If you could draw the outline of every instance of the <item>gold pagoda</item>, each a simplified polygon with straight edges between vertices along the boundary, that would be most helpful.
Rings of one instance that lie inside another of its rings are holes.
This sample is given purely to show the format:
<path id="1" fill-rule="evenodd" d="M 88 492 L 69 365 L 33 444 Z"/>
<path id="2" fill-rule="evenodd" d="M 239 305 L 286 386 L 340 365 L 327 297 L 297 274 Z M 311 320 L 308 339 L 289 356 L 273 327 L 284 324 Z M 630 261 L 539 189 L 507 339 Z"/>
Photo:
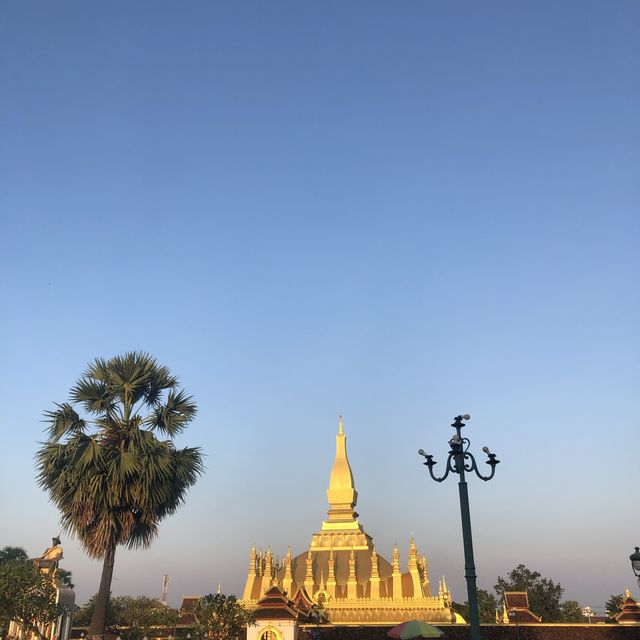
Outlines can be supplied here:
<path id="1" fill-rule="evenodd" d="M 443 577 L 439 580 L 437 594 L 433 594 L 429 579 L 425 555 L 419 553 L 412 536 L 410 541 L 406 571 L 401 570 L 399 552 L 395 544 L 391 563 L 378 554 L 372 538 L 359 522 L 355 509 L 357 498 L 352 472 L 348 459 L 342 417 L 340 417 L 336 442 L 336 452 L 327 493 L 329 505 L 328 518 L 323 522 L 319 532 L 313 534 L 308 549 L 294 557 L 289 549 L 282 562 L 273 556 L 269 546 L 264 554 L 253 546 L 250 556 L 249 570 L 241 603 L 254 610 L 258 602 L 270 588 L 275 586 L 291 597 L 301 591 L 315 603 L 329 622 L 340 625 L 395 624 L 409 620 L 420 619 L 428 622 L 447 623 L 461 621 L 452 610 L 452 599 Z"/>

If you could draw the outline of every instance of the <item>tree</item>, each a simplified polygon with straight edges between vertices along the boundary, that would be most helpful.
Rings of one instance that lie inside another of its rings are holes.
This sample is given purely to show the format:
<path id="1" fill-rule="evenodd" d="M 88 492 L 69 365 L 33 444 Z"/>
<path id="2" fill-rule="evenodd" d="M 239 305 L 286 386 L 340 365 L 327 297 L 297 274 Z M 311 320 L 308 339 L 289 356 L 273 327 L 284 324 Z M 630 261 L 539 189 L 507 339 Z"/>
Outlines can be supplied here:
<path id="1" fill-rule="evenodd" d="M 93 594 L 83 606 L 77 607 L 73 617 L 73 625 L 79 627 L 88 627 L 94 612 L 97 594 Z M 111 629 L 115 624 L 112 603 L 114 599 L 109 595 L 107 609 L 105 617 L 105 629 Z"/>
<path id="2" fill-rule="evenodd" d="M 159 628 L 173 628 L 179 619 L 179 613 L 175 610 L 164 606 L 158 600 L 143 596 L 123 596 L 109 599 L 109 604 L 106 617 L 106 629 L 113 634 L 127 640 L 141 640 L 145 637 L 155 637 L 159 635 L 152 630 Z M 74 626 L 84 626 L 88 625 L 95 609 L 96 595 L 93 595 L 85 605 L 77 610 L 74 616 Z"/>
<path id="3" fill-rule="evenodd" d="M 527 591 L 530 608 L 532 612 L 542 617 L 544 622 L 557 622 L 562 620 L 562 612 L 560 606 L 560 601 L 564 590 L 560 584 L 555 584 L 552 580 L 542 577 L 539 572 L 529 570 L 521 563 L 508 574 L 506 578 L 499 577 L 494 588 L 497 594 L 502 594 L 506 591 Z"/>
<path id="4" fill-rule="evenodd" d="M 620 607 L 624 599 L 623 594 L 619 594 L 615 595 L 611 595 L 605 604 L 606 612 L 609 617 L 609 621 L 614 623 L 617 621 L 612 617 L 616 614 L 620 612 Z"/>
<path id="5" fill-rule="evenodd" d="M 582 612 L 582 609 L 578 602 L 574 600 L 567 600 L 562 602 L 560 606 L 562 619 L 563 622 L 573 623 L 584 622 L 584 616 Z"/>
<path id="6" fill-rule="evenodd" d="M 45 413 L 49 438 L 36 454 L 37 479 L 61 513 L 61 522 L 65 530 L 74 534 L 90 557 L 104 560 L 101 579 L 89 628 L 89 636 L 103 636 L 105 629 L 107 606 L 112 578 L 116 547 L 147 548 L 157 535 L 159 522 L 172 513 L 183 503 L 188 490 L 204 471 L 200 448 L 175 448 L 172 439 L 183 431 L 196 415 L 196 406 L 191 397 L 178 388 L 178 379 L 148 354 L 133 352 L 107 360 L 96 359 L 71 389 L 70 400 Z M 161 441 L 156 434 L 168 438 Z M 84 410 L 84 417 L 75 409 Z"/>
<path id="7" fill-rule="evenodd" d="M 72 572 L 59 567 L 56 573 L 56 577 L 60 585 L 63 585 L 72 589 L 76 586 L 74 584 L 72 581 Z"/>
<path id="8" fill-rule="evenodd" d="M 157 634 L 152 633 L 152 629 L 157 627 L 170 628 L 174 627 L 180 617 L 176 610 L 166 607 L 157 600 L 144 596 L 133 597 L 129 596 L 114 598 L 113 606 L 115 622 L 112 631 L 126 640 L 141 640 L 145 637 L 153 637 Z"/>
<path id="9" fill-rule="evenodd" d="M 482 589 L 477 589 L 477 596 L 480 621 L 484 623 L 495 623 L 495 614 L 498 604 L 498 602 L 495 596 L 487 591 Z M 461 604 L 453 602 L 453 607 L 455 612 L 462 616 L 465 620 L 469 620 L 469 609 L 468 602 Z"/>
<path id="10" fill-rule="evenodd" d="M 0 565 L 8 561 L 13 560 L 26 560 L 28 556 L 25 550 L 21 547 L 5 546 L 0 551 Z"/>
<path id="11" fill-rule="evenodd" d="M 235 596 L 218 593 L 204 596 L 198 602 L 194 611 L 196 638 L 206 633 L 206 636 L 215 640 L 226 640 L 230 637 L 237 636 L 245 625 L 255 625 L 255 618 L 252 612 L 248 611 L 242 604 L 238 602 Z"/>
<path id="12" fill-rule="evenodd" d="M 29 559 L 19 558 L 5 561 L 0 564 L 0 628 L 5 629 L 12 620 L 21 627 L 23 634 L 30 632 L 40 637 L 44 637 L 40 631 L 40 625 L 52 622 L 62 613 L 62 607 L 56 603 L 56 588 L 50 576 L 43 574 Z"/>

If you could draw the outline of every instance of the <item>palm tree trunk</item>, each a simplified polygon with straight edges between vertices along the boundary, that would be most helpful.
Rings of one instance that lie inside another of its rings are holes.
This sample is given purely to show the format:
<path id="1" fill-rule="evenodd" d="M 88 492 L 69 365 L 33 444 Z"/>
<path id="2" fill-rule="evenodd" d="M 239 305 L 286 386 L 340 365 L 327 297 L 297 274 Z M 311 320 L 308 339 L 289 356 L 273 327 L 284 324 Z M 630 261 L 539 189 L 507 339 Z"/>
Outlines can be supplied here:
<path id="1" fill-rule="evenodd" d="M 106 617 L 111 585 L 115 555 L 115 546 L 111 549 L 107 550 L 103 563 L 103 567 L 99 590 L 96 596 L 94 609 L 90 623 L 88 633 L 88 637 L 95 637 L 104 638 L 106 623 Z"/>

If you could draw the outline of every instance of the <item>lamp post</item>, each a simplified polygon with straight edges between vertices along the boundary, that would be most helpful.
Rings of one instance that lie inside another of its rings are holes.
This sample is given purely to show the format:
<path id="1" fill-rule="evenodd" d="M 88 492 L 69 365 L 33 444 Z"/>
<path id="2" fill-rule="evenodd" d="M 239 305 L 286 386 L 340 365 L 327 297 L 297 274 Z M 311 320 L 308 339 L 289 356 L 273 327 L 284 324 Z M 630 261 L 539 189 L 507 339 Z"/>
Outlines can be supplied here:
<path id="1" fill-rule="evenodd" d="M 635 552 L 630 555 L 630 559 L 633 571 L 637 579 L 640 588 L 640 547 L 635 547 Z"/>
<path id="2" fill-rule="evenodd" d="M 516 640 L 520 640 L 519 628 L 518 623 L 518 616 L 516 610 L 512 610 L 508 612 L 508 617 L 515 622 L 516 630 Z"/>
<path id="3" fill-rule="evenodd" d="M 450 449 L 446 465 L 446 471 L 442 477 L 437 477 L 432 470 L 437 463 L 432 456 L 421 449 L 417 452 L 427 460 L 423 463 L 428 467 L 431 478 L 437 482 L 442 482 L 448 477 L 449 473 L 455 473 L 459 475 L 459 491 L 465 564 L 465 575 L 467 586 L 471 632 L 471 640 L 480 640 L 480 630 L 475 569 L 467 485 L 465 478 L 465 472 L 475 472 L 480 479 L 487 481 L 494 477 L 496 466 L 499 462 L 494 454 L 489 451 L 488 447 L 482 447 L 489 459 L 485 462 L 492 468 L 489 476 L 484 476 L 479 472 L 474 455 L 468 452 L 470 441 L 461 435 L 461 429 L 465 426 L 464 422 L 470 419 L 469 414 L 456 416 L 451 426 L 456 430 L 456 434 L 449 441 Z"/>

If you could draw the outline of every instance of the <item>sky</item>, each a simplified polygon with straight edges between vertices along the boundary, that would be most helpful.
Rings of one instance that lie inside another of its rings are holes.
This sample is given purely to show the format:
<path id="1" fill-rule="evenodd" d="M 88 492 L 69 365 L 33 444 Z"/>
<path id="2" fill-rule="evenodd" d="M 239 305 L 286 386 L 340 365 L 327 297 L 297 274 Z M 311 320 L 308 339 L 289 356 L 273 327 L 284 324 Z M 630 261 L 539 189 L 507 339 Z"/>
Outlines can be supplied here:
<path id="1" fill-rule="evenodd" d="M 628 556 L 640 542 L 638 441 L 640 368 L 639 207 L 640 201 L 640 4 L 634 1 L 416 2 L 33 2 L 5 1 L 0 9 L 0 290 L 2 301 L 0 341 L 0 545 L 21 545 L 32 555 L 40 554 L 59 531 L 59 515 L 34 480 L 33 457 L 44 437 L 43 413 L 62 401 L 91 360 L 144 349 L 170 368 L 197 402 L 199 415 L 177 444 L 202 447 L 207 469 L 176 514 L 162 522 L 158 538 L 147 551 L 117 552 L 112 593 L 160 596 L 163 574 L 170 575 L 169 601 L 217 590 L 242 595 L 252 544 L 301 554 L 323 521 L 339 413 L 343 415 L 361 522 L 387 559 L 397 541 L 404 563 L 411 534 L 429 562 L 432 582 L 444 574 L 455 601 L 466 600 L 456 480 L 433 483 L 416 452 L 423 447 L 444 463 L 453 415 L 468 412 L 472 452 L 488 444 L 501 461 L 493 480 L 468 482 L 479 587 L 488 589 L 520 562 L 563 585 L 565 597 L 596 608 L 628 586 L 637 595 Z M 64 533 L 64 567 L 72 571 L 80 605 L 97 591 L 101 566 Z"/>

